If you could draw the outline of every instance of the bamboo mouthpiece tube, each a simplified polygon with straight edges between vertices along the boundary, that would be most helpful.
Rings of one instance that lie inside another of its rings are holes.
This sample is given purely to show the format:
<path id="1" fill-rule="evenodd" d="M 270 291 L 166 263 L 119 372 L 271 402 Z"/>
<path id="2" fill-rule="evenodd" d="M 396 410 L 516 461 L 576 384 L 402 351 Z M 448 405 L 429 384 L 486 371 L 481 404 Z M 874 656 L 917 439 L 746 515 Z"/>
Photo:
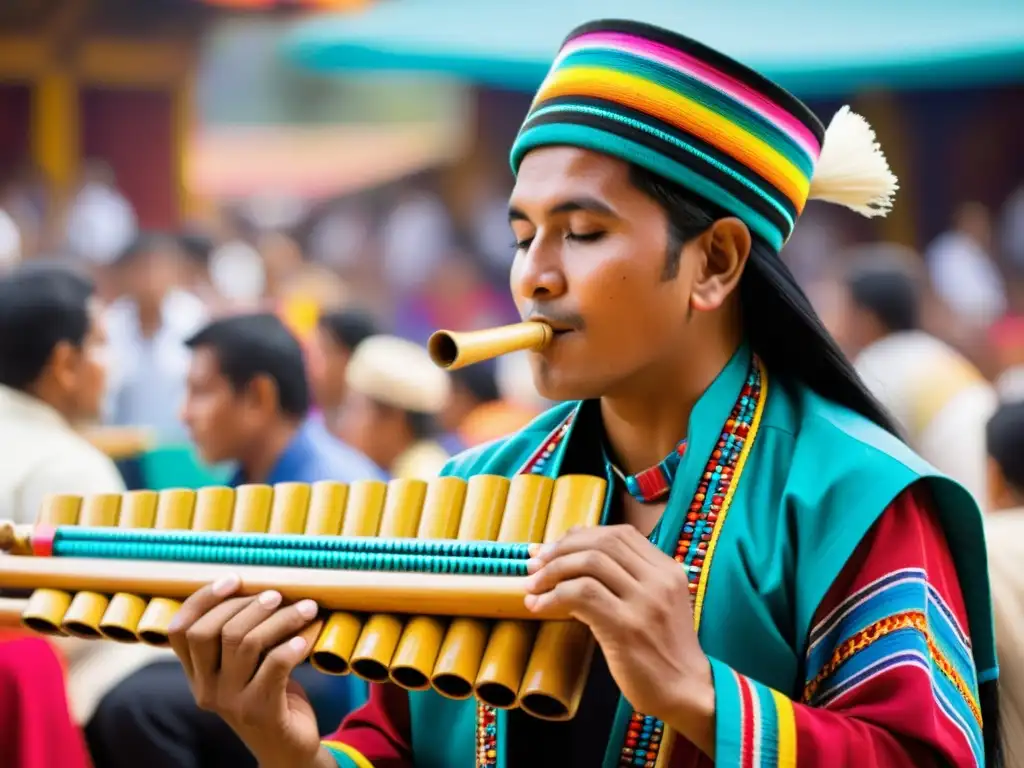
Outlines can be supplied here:
<path id="1" fill-rule="evenodd" d="M 524 350 L 541 351 L 550 343 L 554 335 L 551 327 L 544 322 L 528 321 L 494 328 L 467 332 L 437 331 L 429 338 L 427 346 L 430 355 L 435 364 L 444 369 L 454 370 L 506 354 Z"/>

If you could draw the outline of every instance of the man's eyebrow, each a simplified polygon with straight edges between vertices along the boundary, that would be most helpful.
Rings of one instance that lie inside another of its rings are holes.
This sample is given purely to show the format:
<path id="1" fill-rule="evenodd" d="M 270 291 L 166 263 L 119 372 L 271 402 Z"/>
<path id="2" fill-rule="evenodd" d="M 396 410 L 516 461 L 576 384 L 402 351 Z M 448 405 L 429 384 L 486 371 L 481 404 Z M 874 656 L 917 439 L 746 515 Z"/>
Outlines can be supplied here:
<path id="1" fill-rule="evenodd" d="M 547 213 L 552 216 L 581 211 L 585 211 L 607 216 L 616 216 L 615 210 L 602 201 L 592 197 L 585 196 L 570 199 L 562 202 L 550 208 Z M 509 221 L 530 221 L 529 217 L 520 209 L 510 204 L 508 213 Z"/>

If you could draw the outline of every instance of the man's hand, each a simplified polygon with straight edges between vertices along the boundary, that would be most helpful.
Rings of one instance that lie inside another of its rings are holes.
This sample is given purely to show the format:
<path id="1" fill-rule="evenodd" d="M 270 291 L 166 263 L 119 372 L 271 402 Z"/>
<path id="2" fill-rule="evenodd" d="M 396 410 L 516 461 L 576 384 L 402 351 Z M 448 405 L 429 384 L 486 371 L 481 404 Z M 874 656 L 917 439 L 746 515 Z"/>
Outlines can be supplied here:
<path id="1" fill-rule="evenodd" d="M 267 591 L 256 597 L 230 597 L 241 586 L 238 577 L 229 577 L 199 590 L 186 600 L 170 625 L 170 643 L 185 669 L 198 707 L 219 714 L 244 742 L 263 767 L 310 766 L 319 760 L 320 742 L 316 716 L 302 688 L 290 678 L 291 671 L 307 657 L 321 626 L 316 603 L 306 600 L 283 608 L 281 594 Z"/>
<path id="2" fill-rule="evenodd" d="M 714 752 L 714 690 L 710 664 L 698 643 L 690 602 L 689 582 L 681 565 L 655 547 L 631 525 L 616 526 L 572 529 L 562 540 L 535 549 L 529 565 L 526 606 L 535 611 L 559 605 L 592 630 L 608 662 L 609 669 L 623 695 L 636 710 L 663 720 L 709 754 Z"/>

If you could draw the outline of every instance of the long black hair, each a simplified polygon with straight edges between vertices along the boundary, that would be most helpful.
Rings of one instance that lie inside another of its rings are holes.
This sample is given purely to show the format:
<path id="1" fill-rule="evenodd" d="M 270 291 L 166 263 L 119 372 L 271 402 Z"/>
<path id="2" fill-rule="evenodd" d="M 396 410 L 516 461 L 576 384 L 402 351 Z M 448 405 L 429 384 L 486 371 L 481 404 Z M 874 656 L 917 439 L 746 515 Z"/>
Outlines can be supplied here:
<path id="1" fill-rule="evenodd" d="M 881 403 L 873 396 L 821 321 L 808 298 L 773 248 L 760 238 L 754 235 L 749 260 L 739 286 L 745 332 L 752 347 L 770 370 L 795 378 L 819 394 L 859 413 L 893 434 L 900 437 L 900 427 Z M 663 207 L 668 219 L 669 240 L 663 277 L 670 280 L 677 273 L 683 245 L 706 230 L 715 220 L 729 215 L 698 199 L 678 185 L 668 182 L 636 165 L 630 170 L 633 184 Z"/>
<path id="2" fill-rule="evenodd" d="M 754 235 L 749 259 L 739 287 L 743 312 L 744 330 L 752 347 L 769 369 L 794 378 L 821 395 L 857 412 L 899 438 L 904 439 L 897 422 L 871 393 L 820 319 L 808 298 L 773 247 Z M 661 206 L 668 218 L 669 239 L 663 277 L 670 280 L 677 274 L 683 245 L 703 232 L 716 220 L 730 215 L 698 199 L 684 189 L 637 166 L 631 166 L 631 182 Z M 987 768 L 1001 768 L 1003 762 L 997 679 L 979 684 L 979 704 L 984 724 L 983 736 Z"/>

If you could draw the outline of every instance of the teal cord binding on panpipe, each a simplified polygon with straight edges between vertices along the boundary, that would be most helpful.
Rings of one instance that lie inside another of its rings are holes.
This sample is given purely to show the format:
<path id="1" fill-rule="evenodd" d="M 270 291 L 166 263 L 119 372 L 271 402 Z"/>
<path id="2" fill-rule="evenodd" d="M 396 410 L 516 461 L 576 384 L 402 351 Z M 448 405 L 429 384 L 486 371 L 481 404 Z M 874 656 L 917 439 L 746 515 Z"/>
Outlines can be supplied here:
<path id="1" fill-rule="evenodd" d="M 516 576 L 527 576 L 528 544 L 479 541 L 433 540 L 253 534 L 101 528 L 68 526 L 58 528 L 54 534 L 52 556 L 59 557 L 169 561 L 350 570 Z"/>

